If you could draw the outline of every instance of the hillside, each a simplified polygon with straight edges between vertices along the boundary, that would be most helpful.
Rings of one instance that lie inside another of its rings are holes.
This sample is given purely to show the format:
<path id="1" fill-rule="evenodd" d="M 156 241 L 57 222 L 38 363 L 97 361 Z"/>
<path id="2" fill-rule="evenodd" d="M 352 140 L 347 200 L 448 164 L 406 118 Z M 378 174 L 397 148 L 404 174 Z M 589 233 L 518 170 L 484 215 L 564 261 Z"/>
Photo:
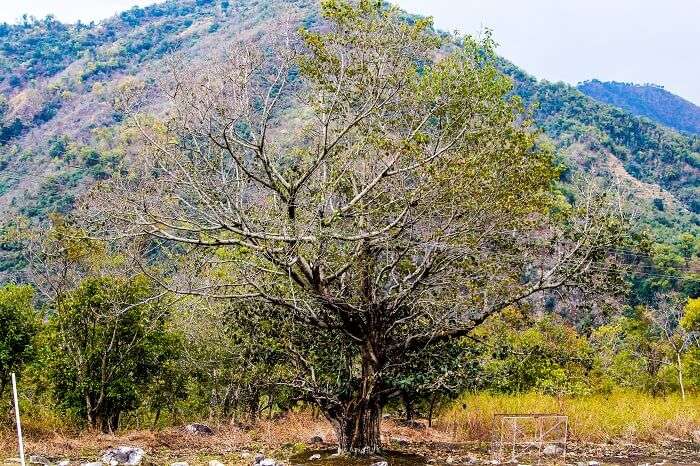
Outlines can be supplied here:
<path id="1" fill-rule="evenodd" d="M 648 84 L 642 85 L 617 82 L 602 82 L 598 80 L 590 80 L 577 85 L 578 90 L 598 101 L 619 107 L 635 115 L 645 117 L 674 129 L 692 134 L 700 134 L 700 110 L 699 106 L 672 93 L 659 86 Z"/>
<path id="2" fill-rule="evenodd" d="M 15 463 L 20 409 L 30 464 L 293 465 L 383 465 L 467 464 L 619 461 L 674 464 L 699 459 L 700 403 L 700 139 L 590 97 L 570 85 L 539 80 L 497 54 L 490 32 L 477 39 L 436 32 L 431 21 L 370 0 L 171 0 L 145 8 L 133 8 L 98 24 L 63 24 L 50 18 L 0 26 L 0 206 L 5 217 L 0 234 L 0 404 L 17 406 L 0 416 L 0 457 Z"/>
<path id="3" fill-rule="evenodd" d="M 52 18 L 26 20 L 19 25 L 0 25 L 0 206 L 8 217 L 18 213 L 40 223 L 51 212 L 68 213 L 76 197 L 91 183 L 109 176 L 129 144 L 128 134 L 120 131 L 121 117 L 111 104 L 123 79 L 133 76 L 146 80 L 159 79 L 167 68 L 166 59 L 173 53 L 180 54 L 182 66 L 221 52 L 233 40 L 255 36 L 273 27 L 282 11 L 308 26 L 316 23 L 319 14 L 314 0 L 247 0 L 232 2 L 225 0 L 170 1 L 144 8 L 134 8 L 98 24 L 63 24 Z M 634 192 L 647 223 L 659 239 L 676 238 L 682 231 L 697 231 L 700 202 L 700 138 L 680 133 L 591 98 L 568 85 L 537 80 L 504 59 L 502 69 L 515 79 L 516 91 L 535 112 L 536 122 L 556 144 L 562 161 L 567 167 L 564 182 L 580 170 L 608 179 L 619 178 Z M 8 260 L 1 268 L 19 267 L 15 260 Z M 152 107 L 157 113 L 158 101 Z"/>

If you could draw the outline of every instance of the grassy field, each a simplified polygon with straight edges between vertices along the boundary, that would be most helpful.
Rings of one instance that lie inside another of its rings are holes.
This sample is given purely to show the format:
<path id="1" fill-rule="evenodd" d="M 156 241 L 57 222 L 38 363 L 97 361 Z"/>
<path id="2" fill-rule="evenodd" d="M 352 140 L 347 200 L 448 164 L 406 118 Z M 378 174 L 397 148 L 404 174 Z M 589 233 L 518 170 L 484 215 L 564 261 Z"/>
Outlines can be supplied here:
<path id="1" fill-rule="evenodd" d="M 382 422 L 383 439 L 387 447 L 415 452 L 430 458 L 454 456 L 454 443 L 463 445 L 463 453 L 488 458 L 488 442 L 491 438 L 491 425 L 495 413 L 561 413 L 569 416 L 569 437 L 573 444 L 590 445 L 590 457 L 594 458 L 599 449 L 596 445 L 607 443 L 620 445 L 623 453 L 629 444 L 662 444 L 670 440 L 690 440 L 692 431 L 700 429 L 700 396 L 694 395 L 684 401 L 678 396 L 654 397 L 634 392 L 617 392 L 607 395 L 594 395 L 578 398 L 560 398 L 532 393 L 517 396 L 482 393 L 465 395 L 442 410 L 431 428 L 417 428 L 408 426 L 398 418 L 391 417 Z M 157 464 L 169 464 L 173 461 L 186 460 L 192 465 L 205 464 L 210 459 L 218 459 L 229 465 L 249 464 L 251 460 L 240 452 L 263 451 L 281 459 L 314 447 L 307 443 L 312 436 L 321 436 L 325 441 L 325 447 L 331 448 L 335 440 L 331 427 L 323 418 L 315 418 L 307 411 L 301 411 L 273 420 L 262 419 L 254 428 L 242 430 L 231 425 L 198 419 L 215 427 L 216 435 L 208 437 L 186 435 L 180 425 L 158 430 L 135 426 L 111 435 L 69 427 L 48 415 L 39 419 L 27 418 L 25 434 L 28 452 L 56 458 L 70 458 L 75 461 L 96 459 L 106 448 L 116 445 L 136 445 L 145 449 L 151 461 Z M 4 422 L 0 427 L 0 465 L 3 457 L 16 456 L 16 441 L 13 424 Z"/>
<path id="2" fill-rule="evenodd" d="M 700 429 L 700 395 L 691 395 L 684 401 L 678 396 L 655 397 L 634 392 L 617 392 L 610 394 L 600 394 L 577 398 L 560 398 L 532 393 L 520 395 L 466 394 L 442 412 L 434 426 L 439 430 L 451 433 L 456 441 L 486 440 L 490 439 L 491 425 L 495 413 L 559 413 L 569 416 L 569 431 L 571 440 L 584 442 L 633 441 L 654 442 L 668 438 L 688 439 L 692 431 Z"/>

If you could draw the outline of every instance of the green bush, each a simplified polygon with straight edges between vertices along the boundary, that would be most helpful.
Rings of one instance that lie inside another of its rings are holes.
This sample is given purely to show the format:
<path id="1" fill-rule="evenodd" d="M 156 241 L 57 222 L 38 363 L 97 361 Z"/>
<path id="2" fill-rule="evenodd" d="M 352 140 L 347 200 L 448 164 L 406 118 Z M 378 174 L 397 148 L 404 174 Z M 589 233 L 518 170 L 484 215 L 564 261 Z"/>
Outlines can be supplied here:
<path id="1" fill-rule="evenodd" d="M 40 321 L 33 304 L 34 294 L 33 288 L 28 285 L 20 285 L 8 284 L 0 288 L 0 337 L 0 397 L 9 381 L 12 372 L 20 372 L 23 366 L 33 358 L 35 354 L 32 342 L 38 330 Z"/>
<path id="2" fill-rule="evenodd" d="M 180 341 L 178 335 L 168 332 L 166 326 L 168 311 L 158 299 L 152 299 L 153 289 L 144 277 L 128 278 L 107 276 L 86 279 L 75 289 L 57 301 L 49 323 L 51 354 L 50 366 L 56 396 L 62 408 L 105 432 L 117 430 L 121 415 L 138 407 L 151 382 L 168 367 L 168 362 L 178 356 Z"/>

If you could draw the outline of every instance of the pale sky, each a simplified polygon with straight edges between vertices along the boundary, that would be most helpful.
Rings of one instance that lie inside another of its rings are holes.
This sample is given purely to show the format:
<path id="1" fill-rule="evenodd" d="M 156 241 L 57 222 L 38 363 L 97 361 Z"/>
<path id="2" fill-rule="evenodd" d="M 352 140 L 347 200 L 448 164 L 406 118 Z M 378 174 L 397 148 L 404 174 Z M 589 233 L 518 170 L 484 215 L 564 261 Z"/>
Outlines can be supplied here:
<path id="1" fill-rule="evenodd" d="M 605 81 L 615 81 L 658 84 L 688 100 L 700 105 L 700 0 L 393 0 L 404 9 L 433 17 L 439 29 L 474 34 L 486 26 L 493 30 L 495 40 L 500 44 L 498 52 L 532 75 L 553 81 L 564 81 L 572 84 L 595 78 Z"/>
<path id="2" fill-rule="evenodd" d="M 638 83 L 655 83 L 700 105 L 700 0 L 393 0 L 408 12 L 432 16 L 440 29 L 474 34 L 486 27 L 493 29 L 496 41 L 500 44 L 499 53 L 536 77 L 575 84 L 580 81 L 593 78 Z M 41 18 L 49 13 L 66 22 L 100 20 L 133 6 L 151 4 L 154 0 L 1 0 L 0 21 L 14 22 L 25 12 Z"/>

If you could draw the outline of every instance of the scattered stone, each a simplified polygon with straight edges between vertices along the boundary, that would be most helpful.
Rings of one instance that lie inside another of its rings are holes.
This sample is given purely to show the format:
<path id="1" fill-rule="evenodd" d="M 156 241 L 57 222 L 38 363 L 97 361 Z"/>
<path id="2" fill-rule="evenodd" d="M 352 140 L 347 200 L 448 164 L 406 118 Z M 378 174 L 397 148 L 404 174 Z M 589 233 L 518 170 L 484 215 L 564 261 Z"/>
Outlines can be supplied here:
<path id="1" fill-rule="evenodd" d="M 588 464 L 588 466 L 600 466 L 600 463 L 597 461 L 590 461 L 586 464 Z"/>
<path id="2" fill-rule="evenodd" d="M 452 464 L 455 463 L 455 458 L 451 457 L 453 456 L 448 456 L 446 460 L 447 465 L 448 464 Z"/>
<path id="3" fill-rule="evenodd" d="M 321 459 L 321 455 L 319 454 L 313 454 L 313 455 L 309 457 L 309 461 L 316 461 Z"/>
<path id="4" fill-rule="evenodd" d="M 272 458 L 268 458 L 264 457 L 264 455 L 260 453 L 257 453 L 254 459 L 253 466 L 277 466 L 281 464 L 276 461 L 276 460 Z"/>
<path id="5" fill-rule="evenodd" d="M 21 459 L 19 458 L 7 458 L 6 460 L 5 458 L 5 463 L 11 463 L 9 464 L 16 463 L 21 463 Z"/>
<path id="6" fill-rule="evenodd" d="M 251 457 L 251 453 L 246 451 L 240 454 L 240 456 L 242 459 L 246 459 Z"/>
<path id="7" fill-rule="evenodd" d="M 374 463 L 370 466 L 388 466 L 388 463 L 385 461 L 379 461 Z"/>
<path id="8" fill-rule="evenodd" d="M 53 464 L 50 460 L 43 456 L 39 455 L 30 455 L 29 457 L 29 461 L 27 461 L 31 464 L 35 464 L 47 466 L 51 466 Z"/>
<path id="9" fill-rule="evenodd" d="M 208 466 L 225 466 L 224 463 L 221 462 L 217 460 L 211 460 L 208 462 Z"/>
<path id="10" fill-rule="evenodd" d="M 317 435 L 312 437 L 311 436 L 310 443 L 314 444 L 319 443 L 323 443 L 323 438 L 320 436 Z"/>
<path id="11" fill-rule="evenodd" d="M 144 450 L 137 447 L 123 446 L 119 446 L 108 450 L 102 455 L 101 459 L 102 463 L 109 464 L 118 465 L 135 466 L 140 464 L 144 456 Z"/>
<path id="12" fill-rule="evenodd" d="M 213 435 L 214 431 L 208 426 L 204 424 L 194 423 L 185 426 L 185 430 L 187 433 L 199 435 Z"/>
<path id="13" fill-rule="evenodd" d="M 557 445 L 552 444 L 548 444 L 543 448 L 542 453 L 543 455 L 548 456 L 556 456 L 563 455 L 566 451 L 561 447 Z"/>
<path id="14" fill-rule="evenodd" d="M 277 461 L 271 458 L 265 458 L 259 462 L 258 465 L 261 466 L 277 466 Z"/>
<path id="15" fill-rule="evenodd" d="M 405 446 L 409 444 L 410 443 L 408 439 L 404 437 L 393 437 L 390 441 L 396 443 L 401 446 Z"/>

